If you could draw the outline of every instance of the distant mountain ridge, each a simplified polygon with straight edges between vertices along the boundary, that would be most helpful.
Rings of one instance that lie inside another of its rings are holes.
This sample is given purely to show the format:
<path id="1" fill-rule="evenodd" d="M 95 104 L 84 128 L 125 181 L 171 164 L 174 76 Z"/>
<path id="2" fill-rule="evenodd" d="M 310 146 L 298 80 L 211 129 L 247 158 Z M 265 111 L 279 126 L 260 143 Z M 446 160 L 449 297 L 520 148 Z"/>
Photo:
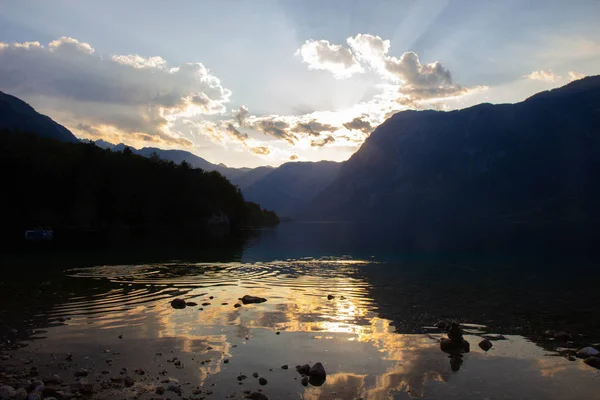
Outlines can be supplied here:
<path id="1" fill-rule="evenodd" d="M 34 132 L 41 137 L 50 138 L 65 142 L 77 142 L 78 140 L 68 129 L 52 120 L 50 117 L 43 115 L 34 110 L 30 105 L 16 97 L 0 91 L 0 130 L 5 130 L 25 132 Z"/>
<path id="2" fill-rule="evenodd" d="M 244 195 L 246 199 L 262 204 L 266 208 L 275 210 L 280 216 L 289 217 L 297 217 L 315 197 L 334 181 L 342 164 L 330 161 L 321 161 L 319 162 L 291 162 L 283 164 L 243 190 Z"/>
<path id="3" fill-rule="evenodd" d="M 200 168 L 207 171 L 217 171 L 226 177 L 235 184 L 234 180 L 241 177 L 252 168 L 232 168 L 228 167 L 223 164 L 214 164 L 188 151 L 182 150 L 168 150 L 152 147 L 146 147 L 139 149 L 121 143 L 117 144 L 113 144 L 101 139 L 93 142 L 99 147 L 116 151 L 123 151 L 125 147 L 129 147 L 133 153 L 146 157 L 150 157 L 154 152 L 162 159 L 175 162 L 176 164 L 180 164 L 184 161 L 188 163 L 195 168 Z"/>
<path id="4" fill-rule="evenodd" d="M 458 230 L 481 233 L 494 224 L 515 225 L 529 224 L 550 225 L 557 229 L 587 225 L 600 225 L 600 139 L 600 75 L 575 81 L 561 88 L 537 94 L 518 104 L 482 104 L 465 109 L 447 112 L 435 111 L 406 111 L 395 114 L 376 129 L 353 156 L 343 164 L 339 174 L 332 184 L 314 199 L 302 217 L 306 219 L 357 221 L 386 221 L 423 240 L 437 240 L 441 235 Z"/>

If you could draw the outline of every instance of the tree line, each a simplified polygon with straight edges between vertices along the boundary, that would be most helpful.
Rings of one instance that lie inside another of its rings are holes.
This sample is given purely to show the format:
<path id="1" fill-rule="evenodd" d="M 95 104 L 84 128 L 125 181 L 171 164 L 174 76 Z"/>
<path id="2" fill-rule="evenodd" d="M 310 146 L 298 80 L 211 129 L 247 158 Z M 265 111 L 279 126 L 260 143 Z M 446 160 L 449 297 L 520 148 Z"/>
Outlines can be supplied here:
<path id="1" fill-rule="evenodd" d="M 257 204 L 245 201 L 240 190 L 218 172 L 195 169 L 185 162 L 179 165 L 159 158 L 155 153 L 150 159 L 133 154 L 129 148 L 120 153 L 100 148 L 92 143 L 66 143 L 40 137 L 34 134 L 4 130 L 0 136 L 0 168 L 3 188 L 0 203 L 4 212 L 3 234 L 22 233 L 25 229 L 42 228 L 70 231 L 122 231 L 151 233 L 155 232 L 206 235 L 215 227 L 228 230 L 277 224 L 279 219 L 275 212 L 264 210 Z"/>

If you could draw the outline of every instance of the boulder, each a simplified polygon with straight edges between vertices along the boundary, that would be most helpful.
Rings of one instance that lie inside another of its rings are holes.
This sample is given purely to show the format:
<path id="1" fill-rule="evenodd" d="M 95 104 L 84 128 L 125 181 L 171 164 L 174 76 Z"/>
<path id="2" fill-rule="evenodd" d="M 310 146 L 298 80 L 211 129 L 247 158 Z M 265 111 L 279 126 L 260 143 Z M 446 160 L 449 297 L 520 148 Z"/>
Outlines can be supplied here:
<path id="1" fill-rule="evenodd" d="M 484 339 L 479 343 L 479 347 L 485 351 L 487 352 L 488 350 L 492 348 L 493 345 L 492 344 L 490 340 L 486 339 Z"/>
<path id="2" fill-rule="evenodd" d="M 239 299 L 240 300 L 241 300 L 243 304 L 247 304 L 262 303 L 267 301 L 267 299 L 259 297 L 247 295 L 246 295 Z"/>
<path id="3" fill-rule="evenodd" d="M 186 304 L 185 300 L 177 298 L 173 300 L 170 302 L 172 308 L 177 309 L 182 309 L 186 308 L 187 304 Z"/>
<path id="4" fill-rule="evenodd" d="M 595 357 L 599 357 L 600 355 L 600 351 L 599 351 L 592 347 L 586 347 L 581 349 L 576 352 L 576 356 L 580 358 L 584 358 L 595 356 Z"/>
<path id="5" fill-rule="evenodd" d="M 590 356 L 592 357 L 587 357 L 584 361 L 586 364 L 597 369 L 600 369 L 600 357 Z"/>

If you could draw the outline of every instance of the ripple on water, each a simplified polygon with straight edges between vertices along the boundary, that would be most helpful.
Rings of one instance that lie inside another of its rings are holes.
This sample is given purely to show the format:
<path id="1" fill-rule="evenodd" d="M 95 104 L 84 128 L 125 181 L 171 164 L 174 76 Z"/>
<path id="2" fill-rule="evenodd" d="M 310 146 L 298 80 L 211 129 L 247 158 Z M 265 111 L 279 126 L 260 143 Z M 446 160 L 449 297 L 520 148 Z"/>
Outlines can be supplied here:
<path id="1" fill-rule="evenodd" d="M 332 321 L 339 323 L 357 320 L 356 309 L 375 310 L 374 302 L 368 296 L 369 283 L 356 277 L 357 268 L 370 263 L 346 259 L 308 259 L 256 263 L 252 264 L 236 263 L 188 264 L 178 263 L 108 266 L 75 269 L 68 271 L 68 276 L 74 279 L 94 280 L 107 287 L 104 292 L 81 296 L 72 296 L 66 303 L 55 306 L 47 316 L 54 319 L 70 317 L 69 325 L 88 324 L 92 321 L 99 328 L 103 329 L 144 324 L 150 319 L 162 318 L 171 310 L 167 307 L 169 298 L 179 297 L 188 300 L 210 301 L 209 296 L 217 297 L 218 301 L 204 308 L 203 317 L 205 322 L 210 319 L 219 320 L 226 314 L 241 311 L 230 309 L 238 298 L 248 293 L 255 293 L 268 298 L 272 301 L 265 308 L 266 312 L 279 312 L 284 309 L 289 313 L 303 313 L 298 319 L 321 323 Z M 337 297 L 329 302 L 325 297 L 330 293 L 335 293 Z M 221 306 L 224 301 L 231 307 Z M 314 326 L 310 329 L 325 329 Z M 287 306 L 294 303 L 296 308 Z"/>

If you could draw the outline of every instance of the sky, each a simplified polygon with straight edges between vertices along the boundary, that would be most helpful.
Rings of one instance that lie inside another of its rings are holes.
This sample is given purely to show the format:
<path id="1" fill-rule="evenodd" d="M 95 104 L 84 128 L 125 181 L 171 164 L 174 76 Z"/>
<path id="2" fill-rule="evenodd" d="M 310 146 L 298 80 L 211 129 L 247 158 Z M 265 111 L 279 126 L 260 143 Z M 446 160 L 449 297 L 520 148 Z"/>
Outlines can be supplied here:
<path id="1" fill-rule="evenodd" d="M 501 103 L 521 101 L 540 91 L 562 86 L 573 80 L 600 73 L 600 1 L 443 0 L 385 1 L 293 1 L 211 1 L 119 0 L 87 1 L 65 0 L 0 0 L 0 90 L 18 97 L 71 130 L 77 137 L 143 147 L 187 150 L 211 162 L 236 167 L 276 166 L 289 161 L 347 160 L 377 126 L 394 113 L 409 109 L 459 110 L 482 102 Z"/>

